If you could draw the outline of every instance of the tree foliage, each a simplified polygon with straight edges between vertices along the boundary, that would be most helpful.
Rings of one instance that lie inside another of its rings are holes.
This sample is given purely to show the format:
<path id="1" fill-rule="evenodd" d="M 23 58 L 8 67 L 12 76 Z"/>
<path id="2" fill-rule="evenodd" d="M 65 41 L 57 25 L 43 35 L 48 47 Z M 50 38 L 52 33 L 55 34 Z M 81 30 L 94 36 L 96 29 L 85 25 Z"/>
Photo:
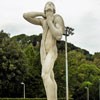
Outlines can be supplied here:
<path id="1" fill-rule="evenodd" d="M 27 69 L 26 57 L 25 56 L 19 45 L 16 41 L 10 40 L 9 36 L 8 35 L 8 34 L 1 32 L 0 35 L 1 36 L 0 41 L 0 92 L 1 90 L 0 95 L 0 97 L 19 97 L 21 94 L 20 89 L 19 85 L 20 86 L 21 81 L 25 80 L 24 79 L 24 74 L 26 73 Z"/>
<path id="2" fill-rule="evenodd" d="M 22 34 L 18 35 L 11 38 L 9 34 L 4 32 L 5 31 L 1 30 L 0 35 L 0 97 L 20 97 L 24 96 L 22 91 L 23 87 L 20 83 L 23 81 L 25 83 L 26 89 L 26 97 L 32 98 L 39 97 L 46 97 L 42 79 L 41 78 L 41 72 L 40 53 L 40 46 L 42 34 L 38 35 L 26 36 L 28 35 Z M 100 75 L 100 53 L 98 52 L 93 55 L 88 52 L 87 50 L 79 48 L 70 43 L 68 43 L 68 68 L 69 96 L 73 98 L 75 99 L 73 100 L 85 100 L 86 98 L 86 91 L 85 86 L 89 87 L 90 93 L 90 99 L 93 100 L 98 100 L 98 90 Z M 58 87 L 58 97 L 64 97 L 65 99 L 66 91 L 66 75 L 65 56 L 65 42 L 63 41 L 57 41 L 58 53 L 58 57 L 54 67 L 55 77 Z"/>

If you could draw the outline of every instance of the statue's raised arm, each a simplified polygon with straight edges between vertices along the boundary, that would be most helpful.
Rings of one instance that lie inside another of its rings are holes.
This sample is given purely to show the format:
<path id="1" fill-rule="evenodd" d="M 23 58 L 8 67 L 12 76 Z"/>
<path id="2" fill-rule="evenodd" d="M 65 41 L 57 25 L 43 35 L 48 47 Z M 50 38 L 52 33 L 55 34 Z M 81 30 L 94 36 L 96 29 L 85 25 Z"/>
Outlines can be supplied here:
<path id="1" fill-rule="evenodd" d="M 38 25 L 42 25 L 42 22 L 43 18 L 37 18 L 40 17 L 45 17 L 44 13 L 40 12 L 27 12 L 29 13 L 24 13 L 23 15 L 24 19 L 33 24 Z"/>

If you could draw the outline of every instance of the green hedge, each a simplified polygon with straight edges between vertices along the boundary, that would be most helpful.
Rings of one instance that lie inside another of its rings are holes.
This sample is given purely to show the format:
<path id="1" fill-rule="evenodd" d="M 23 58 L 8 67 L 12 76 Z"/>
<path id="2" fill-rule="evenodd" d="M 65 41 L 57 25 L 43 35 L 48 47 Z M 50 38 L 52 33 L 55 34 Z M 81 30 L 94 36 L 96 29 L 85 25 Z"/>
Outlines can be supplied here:
<path id="1" fill-rule="evenodd" d="M 26 99 L 22 98 L 0 98 L 0 100 L 48 100 L 45 98 L 24 98 Z M 66 100 L 63 98 L 59 98 L 61 99 L 57 99 L 60 100 Z M 71 98 L 70 100 L 72 100 Z"/>
<path id="2" fill-rule="evenodd" d="M 48 100 L 45 98 L 24 98 L 26 99 L 22 98 L 0 98 L 0 100 Z M 64 98 L 60 98 L 57 100 L 67 100 Z M 71 98 L 70 98 L 69 100 L 75 100 Z"/>
<path id="3" fill-rule="evenodd" d="M 22 98 L 0 98 L 0 100 L 46 100 L 46 98 L 24 98 L 26 99 Z"/>

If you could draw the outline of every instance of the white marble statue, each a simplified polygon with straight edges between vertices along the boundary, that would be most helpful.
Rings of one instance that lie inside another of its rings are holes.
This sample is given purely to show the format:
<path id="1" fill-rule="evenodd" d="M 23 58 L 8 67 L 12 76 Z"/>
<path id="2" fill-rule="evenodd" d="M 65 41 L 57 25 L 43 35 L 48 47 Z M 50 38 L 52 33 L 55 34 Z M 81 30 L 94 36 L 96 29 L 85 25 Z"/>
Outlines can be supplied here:
<path id="1" fill-rule="evenodd" d="M 53 69 L 55 61 L 56 60 L 58 55 L 57 50 L 56 41 L 61 39 L 62 35 L 64 32 L 64 22 L 61 16 L 57 14 L 54 13 L 56 13 L 55 9 L 55 5 L 51 2 L 47 2 L 45 5 L 44 12 L 32 12 L 24 13 L 23 16 L 27 21 L 33 24 L 42 26 L 43 30 L 42 38 L 41 43 L 40 54 L 41 58 L 42 70 L 42 74 L 41 74 L 43 81 L 47 97 L 47 100 L 57 100 L 57 86 L 56 82 L 54 78 L 54 74 Z"/>

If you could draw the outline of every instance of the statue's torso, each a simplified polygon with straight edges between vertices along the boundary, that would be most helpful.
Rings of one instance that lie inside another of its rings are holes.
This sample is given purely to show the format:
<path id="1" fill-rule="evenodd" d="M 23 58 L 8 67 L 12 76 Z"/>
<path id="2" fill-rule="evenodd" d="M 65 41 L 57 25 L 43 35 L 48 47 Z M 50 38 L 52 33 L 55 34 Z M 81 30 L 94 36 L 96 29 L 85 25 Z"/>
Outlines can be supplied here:
<path id="1" fill-rule="evenodd" d="M 56 40 L 53 36 L 47 24 L 46 19 L 43 21 L 43 31 L 41 43 L 41 48 L 45 48 L 46 53 L 47 53 L 51 50 L 54 52 L 58 51 L 57 50 L 56 44 Z"/>

